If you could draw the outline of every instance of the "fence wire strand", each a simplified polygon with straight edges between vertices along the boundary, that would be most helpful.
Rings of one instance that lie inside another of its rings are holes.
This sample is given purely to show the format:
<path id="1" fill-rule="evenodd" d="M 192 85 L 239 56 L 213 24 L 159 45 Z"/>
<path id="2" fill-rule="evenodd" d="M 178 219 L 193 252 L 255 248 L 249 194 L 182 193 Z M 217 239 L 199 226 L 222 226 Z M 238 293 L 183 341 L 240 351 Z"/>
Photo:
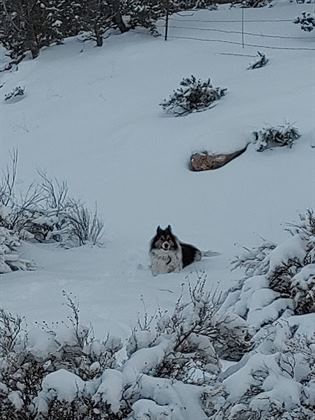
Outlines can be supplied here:
<path id="1" fill-rule="evenodd" d="M 253 44 L 245 42 L 244 46 L 252 47 L 270 49 L 282 50 L 301 51 L 315 51 L 315 48 L 301 47 L 288 47 L 276 46 Z M 171 39 L 183 39 L 199 41 L 206 42 L 211 42 L 224 43 L 236 45 L 242 45 L 242 42 L 224 40 L 212 39 L 199 38 L 195 37 L 181 36 L 169 35 L 170 40 Z"/>

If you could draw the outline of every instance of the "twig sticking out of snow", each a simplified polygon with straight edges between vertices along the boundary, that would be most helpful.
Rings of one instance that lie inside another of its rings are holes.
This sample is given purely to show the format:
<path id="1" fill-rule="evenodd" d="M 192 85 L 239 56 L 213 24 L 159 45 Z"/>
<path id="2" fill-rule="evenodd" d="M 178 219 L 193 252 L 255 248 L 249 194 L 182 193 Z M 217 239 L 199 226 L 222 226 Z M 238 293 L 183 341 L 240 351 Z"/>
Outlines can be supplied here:
<path id="1" fill-rule="evenodd" d="M 5 101 L 10 103 L 15 102 L 21 99 L 25 94 L 25 87 L 17 86 L 5 95 Z"/>
<path id="2" fill-rule="evenodd" d="M 261 53 L 262 52 L 257 51 L 258 59 L 251 64 L 249 66 L 247 69 L 251 69 L 251 70 L 263 67 L 264 66 L 270 61 L 268 60 L 270 59 L 266 58 L 265 54 Z"/>

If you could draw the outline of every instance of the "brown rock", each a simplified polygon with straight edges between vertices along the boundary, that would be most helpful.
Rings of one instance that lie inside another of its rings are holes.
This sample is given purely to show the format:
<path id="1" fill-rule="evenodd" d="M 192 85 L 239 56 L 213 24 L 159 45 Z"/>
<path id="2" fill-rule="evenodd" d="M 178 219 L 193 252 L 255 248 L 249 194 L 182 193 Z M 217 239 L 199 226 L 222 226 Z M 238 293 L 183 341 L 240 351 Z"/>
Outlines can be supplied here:
<path id="1" fill-rule="evenodd" d="M 217 169 L 225 165 L 229 162 L 242 154 L 247 150 L 248 144 L 243 148 L 232 153 L 222 154 L 210 154 L 206 151 L 204 152 L 200 152 L 192 154 L 190 158 L 190 170 L 195 171 L 201 171 Z"/>

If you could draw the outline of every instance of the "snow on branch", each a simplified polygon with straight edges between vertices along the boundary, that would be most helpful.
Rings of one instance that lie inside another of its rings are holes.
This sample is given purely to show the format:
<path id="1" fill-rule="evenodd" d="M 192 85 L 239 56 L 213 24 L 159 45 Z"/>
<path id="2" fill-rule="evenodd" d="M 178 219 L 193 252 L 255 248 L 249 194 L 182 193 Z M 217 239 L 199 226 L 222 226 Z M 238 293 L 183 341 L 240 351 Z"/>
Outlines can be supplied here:
<path id="1" fill-rule="evenodd" d="M 187 420 L 193 418 L 206 418 L 200 400 L 205 387 L 213 386 L 221 372 L 221 365 L 216 349 L 216 341 L 220 340 L 218 349 L 229 333 L 240 337 L 239 324 L 218 314 L 220 303 L 217 295 L 207 292 L 205 280 L 200 277 L 195 284 L 189 287 L 189 297 L 186 301 L 180 295 L 172 313 L 161 311 L 150 322 L 140 323 L 132 333 L 126 348 L 125 359 L 121 358 L 122 341 L 117 338 L 108 336 L 102 341 L 96 339 L 91 329 L 81 324 L 79 307 L 74 296 L 64 291 L 65 305 L 71 312 L 66 320 L 50 325 L 44 323 L 40 326 L 47 338 L 47 343 L 41 351 L 30 344 L 28 337 L 28 332 L 23 320 L 0 310 L 0 413 L 14 419 L 23 413 L 24 419 L 75 419 L 79 418 L 100 419 L 142 419 L 146 418 L 159 419 L 169 415 L 178 420 Z"/>
<path id="2" fill-rule="evenodd" d="M 266 58 L 266 55 L 258 51 L 257 52 L 257 58 L 254 62 L 249 65 L 248 69 L 252 70 L 255 69 L 263 67 L 270 61 L 268 60 L 270 59 Z"/>
<path id="3" fill-rule="evenodd" d="M 312 420 L 315 407 L 314 367 L 315 357 L 315 297 L 314 220 L 313 211 L 307 210 L 298 223 L 288 225 L 291 237 L 280 245 L 266 245 L 266 241 L 259 247 L 247 251 L 245 257 L 237 258 L 234 263 L 238 268 L 243 268 L 246 276 L 239 284 L 228 292 L 221 307 L 222 311 L 229 310 L 242 318 L 247 324 L 252 336 L 252 348 L 235 364 L 226 369 L 218 378 L 222 380 L 203 394 L 204 408 L 209 418 L 214 419 L 226 418 L 235 420 L 252 419 L 266 420 L 270 418 L 296 420 Z"/>
<path id="4" fill-rule="evenodd" d="M 280 147 L 287 146 L 291 148 L 296 140 L 301 137 L 298 129 L 290 124 L 285 124 L 273 127 L 272 126 L 263 128 L 261 130 L 253 132 L 254 142 L 257 146 L 257 151 L 261 152 L 267 149 L 270 149 L 276 147 Z"/>
<path id="5" fill-rule="evenodd" d="M 300 16 L 296 17 L 294 21 L 292 21 L 296 24 L 300 24 L 301 25 L 301 29 L 307 32 L 311 32 L 315 27 L 315 13 L 307 12 L 302 12 L 302 14 Z"/>
<path id="6" fill-rule="evenodd" d="M 19 256 L 17 251 L 23 241 L 27 240 L 43 242 L 48 241 L 57 242 L 66 247 L 81 246 L 89 243 L 95 245 L 100 244 L 103 232 L 104 225 L 98 214 L 97 209 L 91 211 L 82 201 L 69 197 L 69 189 L 66 182 L 51 178 L 44 172 L 39 172 L 40 180 L 36 183 L 30 184 L 24 193 L 17 192 L 16 183 L 18 164 L 18 153 L 15 149 L 10 156 L 10 161 L 0 178 L 0 273 L 4 273 L 17 270 L 26 270 L 33 269 L 34 265 L 29 261 L 25 260 Z"/>
<path id="7" fill-rule="evenodd" d="M 165 99 L 160 105 L 166 111 L 176 116 L 184 116 L 190 113 L 202 111 L 215 106 L 215 102 L 225 96 L 227 88 L 213 87 L 210 79 L 203 81 L 199 79 L 197 80 L 195 76 L 191 75 L 191 76 L 183 79 L 180 83 L 180 87 L 170 96 L 168 100 Z"/>

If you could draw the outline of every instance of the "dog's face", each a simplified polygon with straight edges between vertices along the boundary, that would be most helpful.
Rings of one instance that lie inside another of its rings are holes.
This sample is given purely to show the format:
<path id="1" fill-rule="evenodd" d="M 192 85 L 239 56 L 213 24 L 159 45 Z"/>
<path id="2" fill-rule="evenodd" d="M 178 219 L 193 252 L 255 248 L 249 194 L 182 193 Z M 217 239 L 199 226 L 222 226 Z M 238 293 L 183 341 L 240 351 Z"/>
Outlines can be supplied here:
<path id="1" fill-rule="evenodd" d="M 177 250 L 178 248 L 178 243 L 176 238 L 173 234 L 171 230 L 171 226 L 169 224 L 166 229 L 162 229 L 158 226 L 155 237 L 153 239 L 151 244 L 151 248 L 159 249 L 165 251 L 165 252 Z"/>

